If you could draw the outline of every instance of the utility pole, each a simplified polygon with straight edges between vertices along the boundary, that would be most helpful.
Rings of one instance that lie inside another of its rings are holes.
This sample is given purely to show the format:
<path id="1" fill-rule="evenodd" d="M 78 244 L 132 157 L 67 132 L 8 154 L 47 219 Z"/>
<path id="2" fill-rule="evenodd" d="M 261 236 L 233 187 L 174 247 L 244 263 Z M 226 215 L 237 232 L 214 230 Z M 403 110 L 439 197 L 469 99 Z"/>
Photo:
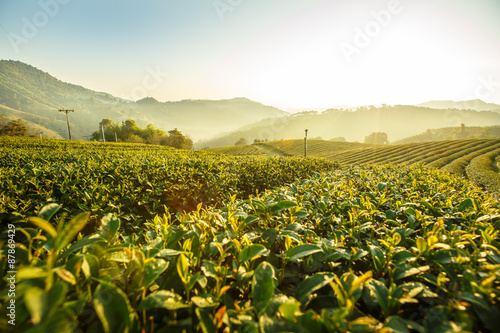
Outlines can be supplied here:
<path id="1" fill-rule="evenodd" d="M 104 130 L 104 126 L 102 122 L 100 123 L 101 127 L 102 135 L 103 143 L 107 142 L 105 140 Z"/>
<path id="2" fill-rule="evenodd" d="M 117 143 L 117 136 L 116 131 L 114 135 L 115 135 L 115 143 Z"/>
<path id="3" fill-rule="evenodd" d="M 308 129 L 305 129 L 304 147 L 304 156 L 307 157 L 307 139 Z"/>
<path id="4" fill-rule="evenodd" d="M 69 136 L 69 140 L 72 140 L 71 132 L 70 127 L 69 116 L 69 112 L 73 112 L 76 110 L 72 109 L 60 109 L 57 111 L 61 112 L 65 112 L 66 114 L 68 130 Z"/>

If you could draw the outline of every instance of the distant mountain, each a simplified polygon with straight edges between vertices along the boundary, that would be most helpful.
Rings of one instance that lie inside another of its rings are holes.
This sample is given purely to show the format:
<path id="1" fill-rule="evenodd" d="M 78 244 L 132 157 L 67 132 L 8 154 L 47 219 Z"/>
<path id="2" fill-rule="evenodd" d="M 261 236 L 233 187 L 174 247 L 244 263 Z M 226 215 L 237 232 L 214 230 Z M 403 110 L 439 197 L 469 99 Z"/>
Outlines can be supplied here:
<path id="1" fill-rule="evenodd" d="M 488 111 L 495 111 L 500 112 L 500 105 L 492 103 L 487 103 L 479 99 L 473 99 L 475 100 L 461 101 L 453 101 L 449 100 L 439 101 L 431 101 L 420 104 L 416 106 L 425 107 L 436 109 L 454 109 L 465 110 Z"/>
<path id="2" fill-rule="evenodd" d="M 136 102 L 118 98 L 106 93 L 93 91 L 80 86 L 63 82 L 40 70 L 23 62 L 1 60 L 0 65 L 0 113 L 9 118 L 20 118 L 25 120 L 49 136 L 67 138 L 66 116 L 56 110 L 60 108 L 76 109 L 74 113 L 69 113 L 73 139 L 83 139 L 97 129 L 100 121 L 105 117 L 115 121 L 122 121 L 133 118 L 140 127 L 150 124 L 165 130 L 176 128 L 196 140 L 209 138 L 218 133 L 234 130 L 242 126 L 267 118 L 278 117 L 289 114 L 276 108 L 243 98 L 216 101 L 208 100 L 187 100 L 163 103 L 151 98 L 145 98 Z"/>
<path id="3" fill-rule="evenodd" d="M 444 110 L 413 106 L 397 105 L 396 106 L 372 107 L 362 107 L 355 111 L 345 111 L 332 109 L 321 113 L 315 112 L 305 112 L 274 119 L 265 119 L 243 127 L 238 130 L 217 138 L 197 143 L 195 148 L 214 147 L 233 145 L 239 138 L 245 138 L 248 142 L 252 142 L 256 139 L 264 140 L 299 139 L 304 137 L 304 130 L 308 129 L 308 138 L 320 138 L 327 140 L 338 137 L 343 137 L 348 141 L 356 141 L 363 142 L 365 137 L 374 132 L 384 132 L 388 134 L 388 138 L 391 142 L 424 132 L 428 129 L 446 127 L 456 127 L 462 124 L 469 126 L 483 126 L 500 125 L 500 113 L 489 111 L 457 110 Z"/>

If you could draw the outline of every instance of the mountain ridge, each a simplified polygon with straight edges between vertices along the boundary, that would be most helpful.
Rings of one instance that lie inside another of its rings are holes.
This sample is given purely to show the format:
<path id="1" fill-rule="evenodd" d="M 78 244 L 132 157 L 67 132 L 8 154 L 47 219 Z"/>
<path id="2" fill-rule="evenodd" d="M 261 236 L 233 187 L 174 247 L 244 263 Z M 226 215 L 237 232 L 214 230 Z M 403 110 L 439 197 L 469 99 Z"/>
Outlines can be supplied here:
<path id="1" fill-rule="evenodd" d="M 321 113 L 315 112 L 305 112 L 282 117 L 275 119 L 265 119 L 252 124 L 241 127 L 238 131 L 234 131 L 210 140 L 200 141 L 195 144 L 195 148 L 216 147 L 233 145 L 238 139 L 243 138 L 248 142 L 252 142 L 256 139 L 263 140 L 290 140 L 304 138 L 304 129 L 308 129 L 308 138 L 320 138 L 326 140 L 342 137 L 349 141 L 363 142 L 365 137 L 374 132 L 384 132 L 388 134 L 389 141 L 393 142 L 402 139 L 419 134 L 433 128 L 448 127 L 457 127 L 463 124 L 467 126 L 485 126 L 500 125 L 500 113 L 492 111 L 435 109 L 409 105 L 396 105 L 377 108 L 373 107 L 364 107 L 354 111 L 348 111 L 331 109 Z"/>
<path id="2" fill-rule="evenodd" d="M 289 114 L 277 108 L 243 98 L 223 100 L 189 100 L 160 102 L 150 96 L 135 102 L 122 99 L 105 92 L 97 92 L 81 86 L 61 81 L 48 73 L 28 64 L 11 60 L 0 60 L 0 102 L 4 116 L 17 117 L 55 132 L 62 137 L 67 137 L 66 118 L 57 111 L 61 107 L 76 109 L 70 116 L 72 135 L 76 139 L 83 139 L 97 129 L 101 120 L 107 118 L 117 121 L 132 119 L 140 126 L 152 124 L 165 130 L 177 128 L 195 140 L 211 138 L 214 134 L 239 128 L 243 124 L 248 124 L 269 117 L 277 117 Z M 47 122 L 41 119 L 47 117 Z"/>
<path id="3" fill-rule="evenodd" d="M 418 104 L 417 106 L 427 107 L 434 109 L 452 109 L 465 110 L 488 111 L 496 111 L 500 112 L 500 105 L 493 103 L 489 103 L 485 102 L 480 99 L 473 99 L 471 100 L 460 101 L 444 100 L 440 100 L 430 101 Z"/>

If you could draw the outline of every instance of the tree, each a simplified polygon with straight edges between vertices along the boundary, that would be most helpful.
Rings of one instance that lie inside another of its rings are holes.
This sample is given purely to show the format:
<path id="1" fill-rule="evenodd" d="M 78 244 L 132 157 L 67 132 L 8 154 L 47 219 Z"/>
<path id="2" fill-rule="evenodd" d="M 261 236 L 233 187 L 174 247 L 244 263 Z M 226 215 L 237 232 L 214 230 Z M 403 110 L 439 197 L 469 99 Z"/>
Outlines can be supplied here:
<path id="1" fill-rule="evenodd" d="M 168 132 L 168 136 L 165 136 L 160 139 L 160 144 L 172 147 L 179 149 L 184 149 L 191 150 L 193 146 L 193 142 L 189 137 L 182 135 L 182 134 L 176 127 L 175 129 Z"/>
<path id="2" fill-rule="evenodd" d="M 143 131 L 142 136 L 148 144 L 160 144 L 160 140 L 165 134 L 164 130 L 157 129 L 151 124 L 149 124 Z"/>
<path id="3" fill-rule="evenodd" d="M 389 143 L 387 135 L 385 132 L 374 132 L 367 136 L 365 138 L 364 143 L 377 144 L 387 144 Z"/>
<path id="4" fill-rule="evenodd" d="M 102 127 L 104 130 L 104 135 L 107 142 L 114 142 L 115 140 L 115 134 L 116 134 L 118 138 L 122 139 L 121 132 L 121 128 L 119 123 L 115 122 L 110 119 L 104 118 L 99 124 L 99 129 L 97 130 L 92 133 L 92 140 L 99 141 L 103 140 L 102 139 Z"/>
<path id="5" fill-rule="evenodd" d="M 16 120 L 12 120 L 10 121 L 0 129 L 0 135 L 9 136 L 24 136 L 28 133 L 28 129 L 22 119 L 18 119 Z"/>
<path id="6" fill-rule="evenodd" d="M 141 137 L 135 134 L 131 134 L 127 139 L 126 142 L 131 143 L 144 143 L 144 139 Z"/>
<path id="7" fill-rule="evenodd" d="M 245 138 L 241 138 L 234 144 L 237 145 L 247 145 L 247 142 Z"/>
<path id="8" fill-rule="evenodd" d="M 116 135 L 119 141 L 134 143 L 159 144 L 174 147 L 180 149 L 187 149 L 191 150 L 193 147 L 193 141 L 188 137 L 183 135 L 177 128 L 168 132 L 168 136 L 163 130 L 155 128 L 154 125 L 150 124 L 143 129 L 136 125 L 134 120 L 129 119 L 120 123 L 107 119 L 103 119 L 99 124 L 99 130 L 94 131 L 92 134 L 92 140 L 102 140 L 102 128 L 104 130 L 106 141 L 114 141 Z"/>
<path id="9" fill-rule="evenodd" d="M 135 121 L 130 119 L 125 120 L 127 121 L 122 122 L 120 139 L 126 142 L 130 135 L 136 135 L 142 137 L 142 129 L 136 125 Z"/>

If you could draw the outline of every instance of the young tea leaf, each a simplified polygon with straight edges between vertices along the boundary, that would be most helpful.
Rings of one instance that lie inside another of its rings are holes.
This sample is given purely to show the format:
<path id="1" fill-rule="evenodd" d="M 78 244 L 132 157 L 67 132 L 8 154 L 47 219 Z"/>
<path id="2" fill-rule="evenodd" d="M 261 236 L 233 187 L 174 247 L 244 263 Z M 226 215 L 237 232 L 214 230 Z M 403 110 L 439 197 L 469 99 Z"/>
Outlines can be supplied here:
<path id="1" fill-rule="evenodd" d="M 65 225 L 60 235 L 56 238 L 54 247 L 56 251 L 59 251 L 72 241 L 77 234 L 84 228 L 87 223 L 90 216 L 90 212 L 86 212 L 79 214 L 72 219 L 71 219 L 69 223 Z"/>
<path id="2" fill-rule="evenodd" d="M 38 217 L 29 217 L 28 220 L 30 222 L 46 232 L 54 238 L 56 238 L 57 234 L 56 230 L 55 229 L 50 223 L 43 219 Z"/>

